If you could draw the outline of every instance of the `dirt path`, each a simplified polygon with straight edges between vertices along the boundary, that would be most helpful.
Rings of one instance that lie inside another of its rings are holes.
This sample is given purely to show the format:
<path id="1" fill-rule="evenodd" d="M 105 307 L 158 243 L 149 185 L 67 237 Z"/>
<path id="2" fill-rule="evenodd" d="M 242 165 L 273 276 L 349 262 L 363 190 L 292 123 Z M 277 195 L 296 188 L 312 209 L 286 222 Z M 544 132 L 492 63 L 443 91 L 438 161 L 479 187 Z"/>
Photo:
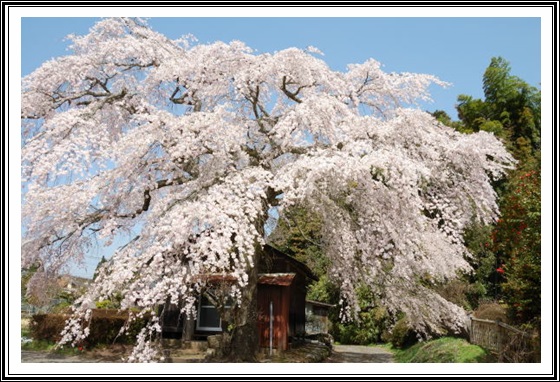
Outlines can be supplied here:
<path id="1" fill-rule="evenodd" d="M 334 345 L 331 355 L 322 362 L 329 363 L 392 363 L 394 360 L 392 353 L 380 347 L 375 347 L 352 345 Z M 31 351 L 22 351 L 21 355 L 22 362 L 39 363 L 45 362 L 52 363 L 65 362 L 63 363 L 74 362 L 100 363 L 107 362 L 123 362 L 114 352 L 106 351 L 104 355 L 100 352 L 86 356 L 76 356 L 56 354 L 47 352 Z M 287 362 L 299 362 L 292 360 Z"/>
<path id="2" fill-rule="evenodd" d="M 329 363 L 392 363 L 394 360 L 392 353 L 380 347 L 376 347 L 353 345 L 334 345 L 332 353 L 324 362 Z"/>

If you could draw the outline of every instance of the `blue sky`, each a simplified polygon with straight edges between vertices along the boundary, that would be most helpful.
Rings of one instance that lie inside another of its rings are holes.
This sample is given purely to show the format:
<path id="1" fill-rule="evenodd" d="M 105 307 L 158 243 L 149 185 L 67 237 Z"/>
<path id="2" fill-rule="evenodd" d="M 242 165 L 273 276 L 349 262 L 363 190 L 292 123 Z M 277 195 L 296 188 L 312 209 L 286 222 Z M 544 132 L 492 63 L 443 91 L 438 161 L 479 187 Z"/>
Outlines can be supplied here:
<path id="1" fill-rule="evenodd" d="M 157 18 L 149 19 L 149 24 L 156 30 L 171 38 L 177 38 L 186 34 L 193 34 L 202 43 L 217 41 L 241 40 L 258 52 L 271 52 L 295 46 L 302 48 L 312 45 L 325 52 L 323 58 L 332 69 L 344 71 L 347 64 L 363 62 L 372 57 L 383 64 L 386 71 L 428 73 L 453 84 L 450 88 L 431 87 L 434 103 L 423 105 L 424 110 L 432 111 L 440 108 L 456 119 L 455 105 L 458 94 L 466 94 L 482 98 L 482 76 L 492 56 L 501 56 L 510 62 L 513 73 L 534 86 L 541 87 L 541 18 L 499 17 L 474 18 L 470 17 L 437 17 L 399 18 L 392 17 L 368 18 L 304 17 L 298 18 L 245 17 L 233 18 L 216 17 L 180 18 Z M 85 34 L 98 18 L 59 17 L 55 18 L 34 18 L 22 18 L 21 34 L 22 75 L 28 74 L 48 59 L 70 53 L 66 50 L 68 43 L 64 38 L 70 33 Z"/>
<path id="2" fill-rule="evenodd" d="M 540 87 L 541 77 L 541 19 L 537 17 L 305 17 L 291 18 L 255 17 L 185 17 L 181 18 L 159 17 L 149 19 L 149 26 L 171 38 L 177 38 L 186 34 L 192 34 L 202 43 L 239 40 L 244 42 L 259 53 L 272 52 L 294 46 L 302 48 L 312 45 L 323 51 L 323 58 L 332 69 L 343 71 L 348 64 L 363 62 L 371 57 L 380 61 L 388 72 L 412 72 L 433 74 L 454 85 L 446 89 L 432 87 L 433 103 L 422 105 L 427 111 L 444 110 L 455 120 L 457 116 L 454 106 L 460 93 L 482 98 L 482 76 L 492 57 L 501 56 L 510 62 L 513 73 L 534 86 Z M 73 17 L 21 17 L 21 72 L 22 76 L 30 73 L 51 58 L 71 53 L 67 50 L 68 42 L 64 38 L 69 34 L 86 34 L 99 18 Z M 87 266 L 85 270 L 74 270 L 77 275 L 91 276 L 101 255 L 110 256 L 106 251 L 97 250 L 86 256 Z"/>

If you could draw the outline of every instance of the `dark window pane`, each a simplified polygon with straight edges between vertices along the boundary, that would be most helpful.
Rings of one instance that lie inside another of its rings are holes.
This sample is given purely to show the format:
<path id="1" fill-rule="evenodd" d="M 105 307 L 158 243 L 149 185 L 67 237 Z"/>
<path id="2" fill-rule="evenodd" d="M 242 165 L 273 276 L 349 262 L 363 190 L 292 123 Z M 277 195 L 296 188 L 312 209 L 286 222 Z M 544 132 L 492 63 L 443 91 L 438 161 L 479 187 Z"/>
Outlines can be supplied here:
<path id="1" fill-rule="evenodd" d="M 201 307 L 200 312 L 199 323 L 199 327 L 204 328 L 220 328 L 220 318 L 217 310 L 213 307 L 209 308 Z"/>

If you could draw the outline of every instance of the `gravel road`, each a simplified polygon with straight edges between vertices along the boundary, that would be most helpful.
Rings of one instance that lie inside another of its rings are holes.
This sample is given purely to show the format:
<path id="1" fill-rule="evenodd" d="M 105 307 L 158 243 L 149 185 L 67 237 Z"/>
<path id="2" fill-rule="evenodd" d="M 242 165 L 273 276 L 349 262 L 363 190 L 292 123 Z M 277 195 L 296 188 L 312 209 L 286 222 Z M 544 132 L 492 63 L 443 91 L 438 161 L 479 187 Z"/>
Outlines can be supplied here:
<path id="1" fill-rule="evenodd" d="M 392 353 L 380 347 L 376 347 L 353 345 L 334 345 L 331 356 L 326 359 L 325 362 L 330 363 L 392 363 L 394 360 Z"/>

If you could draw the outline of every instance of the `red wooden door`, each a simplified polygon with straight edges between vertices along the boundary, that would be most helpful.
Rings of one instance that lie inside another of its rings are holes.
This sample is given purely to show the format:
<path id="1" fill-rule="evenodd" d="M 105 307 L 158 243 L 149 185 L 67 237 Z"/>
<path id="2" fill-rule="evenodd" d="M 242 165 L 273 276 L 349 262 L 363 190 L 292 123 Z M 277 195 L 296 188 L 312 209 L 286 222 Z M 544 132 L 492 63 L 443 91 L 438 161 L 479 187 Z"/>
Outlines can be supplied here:
<path id="1" fill-rule="evenodd" d="M 259 285 L 258 294 L 258 309 L 259 315 L 258 319 L 260 343 L 260 347 L 269 347 L 270 343 L 270 305 L 272 301 L 273 312 L 272 333 L 272 347 L 281 350 L 286 350 L 288 346 L 288 326 L 289 306 L 288 293 L 289 287 L 268 285 Z"/>

